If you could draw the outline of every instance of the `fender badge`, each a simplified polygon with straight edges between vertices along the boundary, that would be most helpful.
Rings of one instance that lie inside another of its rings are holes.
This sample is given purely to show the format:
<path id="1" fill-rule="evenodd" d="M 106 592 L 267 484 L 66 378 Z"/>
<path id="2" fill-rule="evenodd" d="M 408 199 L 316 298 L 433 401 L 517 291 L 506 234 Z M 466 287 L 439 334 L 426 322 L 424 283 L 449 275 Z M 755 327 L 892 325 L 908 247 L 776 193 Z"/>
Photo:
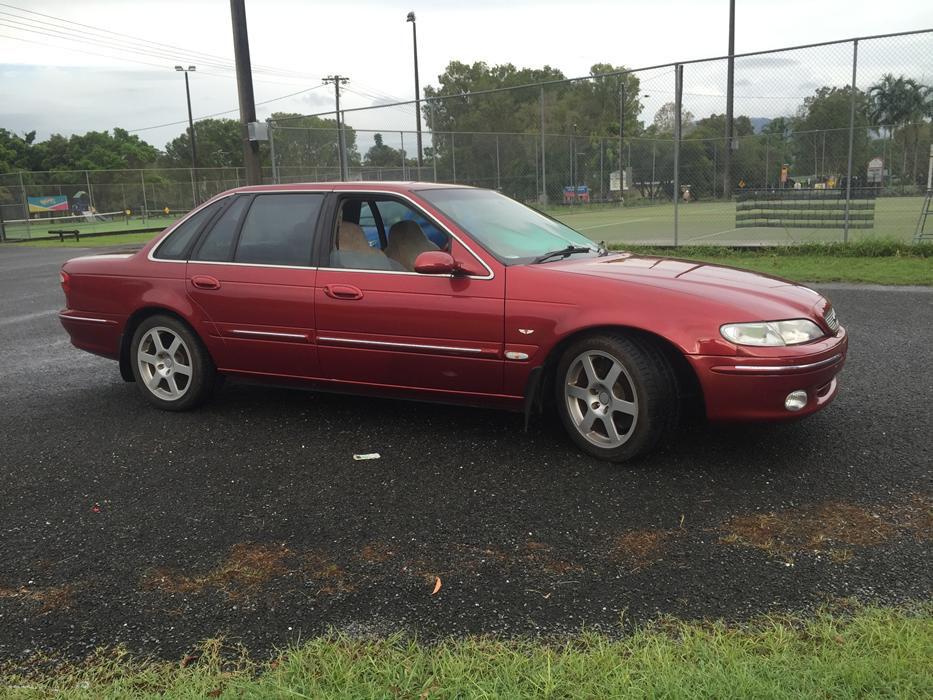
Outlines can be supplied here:
<path id="1" fill-rule="evenodd" d="M 518 329 L 520 333 L 525 335 L 529 335 L 534 333 L 533 329 L 520 328 Z"/>

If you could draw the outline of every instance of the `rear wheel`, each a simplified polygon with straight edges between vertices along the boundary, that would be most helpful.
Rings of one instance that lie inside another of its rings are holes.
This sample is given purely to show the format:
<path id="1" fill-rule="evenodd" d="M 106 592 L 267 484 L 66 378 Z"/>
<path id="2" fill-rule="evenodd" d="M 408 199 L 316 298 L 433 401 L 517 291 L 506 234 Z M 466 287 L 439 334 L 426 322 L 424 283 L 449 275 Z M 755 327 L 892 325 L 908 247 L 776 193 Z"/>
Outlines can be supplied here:
<path id="1" fill-rule="evenodd" d="M 136 330 L 130 350 L 132 367 L 136 383 L 146 400 L 163 410 L 180 411 L 195 407 L 209 397 L 214 385 L 216 372 L 212 362 L 201 341 L 184 323 L 173 317 L 165 315 L 156 315 L 144 320 Z"/>
<path id="2" fill-rule="evenodd" d="M 555 380 L 558 411 L 567 432 L 582 450 L 598 458 L 615 462 L 630 460 L 650 450 L 677 425 L 679 410 L 675 375 L 662 351 L 651 341 L 619 334 L 606 334 L 587 337 L 571 345 L 563 355 L 558 366 Z"/>

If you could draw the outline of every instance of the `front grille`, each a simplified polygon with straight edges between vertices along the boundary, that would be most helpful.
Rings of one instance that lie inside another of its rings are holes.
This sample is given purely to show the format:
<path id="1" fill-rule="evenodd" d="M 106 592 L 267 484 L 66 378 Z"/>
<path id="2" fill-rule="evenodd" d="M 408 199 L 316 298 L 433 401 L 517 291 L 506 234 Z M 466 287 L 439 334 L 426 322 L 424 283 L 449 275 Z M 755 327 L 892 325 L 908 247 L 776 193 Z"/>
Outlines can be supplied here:
<path id="1" fill-rule="evenodd" d="M 829 308 L 824 314 L 824 319 L 828 327 L 834 334 L 838 332 L 839 328 L 839 322 L 837 318 L 835 310 L 833 308 Z"/>

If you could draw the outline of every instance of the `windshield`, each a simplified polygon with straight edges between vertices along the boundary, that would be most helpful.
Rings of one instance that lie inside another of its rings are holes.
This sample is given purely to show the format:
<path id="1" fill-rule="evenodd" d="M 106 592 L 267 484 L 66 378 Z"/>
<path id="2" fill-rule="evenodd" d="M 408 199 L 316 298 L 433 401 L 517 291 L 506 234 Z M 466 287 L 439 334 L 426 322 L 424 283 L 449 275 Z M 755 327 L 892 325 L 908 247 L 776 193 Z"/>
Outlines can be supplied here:
<path id="1" fill-rule="evenodd" d="M 420 190 L 418 194 L 442 212 L 505 264 L 517 264 L 530 262 L 548 252 L 574 247 L 585 247 L 595 254 L 600 250 L 594 242 L 565 225 L 497 192 L 479 189 L 439 188 Z"/>

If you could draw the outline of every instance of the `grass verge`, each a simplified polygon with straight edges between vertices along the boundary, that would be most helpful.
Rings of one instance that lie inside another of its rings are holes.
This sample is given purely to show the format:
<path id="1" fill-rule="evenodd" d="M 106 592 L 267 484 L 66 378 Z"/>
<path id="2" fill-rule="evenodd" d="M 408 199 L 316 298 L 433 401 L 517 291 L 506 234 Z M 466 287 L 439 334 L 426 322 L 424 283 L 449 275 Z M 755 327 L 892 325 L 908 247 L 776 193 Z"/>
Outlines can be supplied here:
<path id="1" fill-rule="evenodd" d="M 38 663 L 29 674 L 4 674 L 0 694 L 9 697 L 114 698 L 166 695 L 174 698 L 235 697 L 369 698 L 376 697 L 439 698 L 468 697 L 522 698 L 527 697 L 855 698 L 870 697 L 924 698 L 933 696 L 930 660 L 933 649 L 933 608 L 928 604 L 915 608 L 863 608 L 842 615 L 823 612 L 806 619 L 793 616 L 768 617 L 741 625 L 663 620 L 618 640 L 587 633 L 558 643 L 480 639 L 453 640 L 430 645 L 395 637 L 387 639 L 357 639 L 336 635 L 313 639 L 267 662 L 253 662 L 242 650 L 226 649 L 221 641 L 210 641 L 180 663 L 135 661 L 122 651 L 99 652 L 84 664 L 42 672 Z"/>
<path id="2" fill-rule="evenodd" d="M 159 232 L 148 232 L 144 233 L 103 235 L 83 237 L 78 242 L 71 238 L 62 242 L 57 238 L 51 238 L 36 239 L 18 242 L 10 245 L 44 248 L 73 248 L 106 247 L 128 244 L 144 244 L 156 236 Z"/>
<path id="3" fill-rule="evenodd" d="M 933 285 L 933 244 L 917 245 L 894 240 L 875 239 L 855 242 L 847 245 L 818 243 L 762 248 L 742 248 L 707 246 L 686 246 L 677 248 L 616 245 L 611 247 L 641 254 L 668 256 L 732 266 L 778 276 L 801 282 L 843 282 L 894 285 Z"/>

